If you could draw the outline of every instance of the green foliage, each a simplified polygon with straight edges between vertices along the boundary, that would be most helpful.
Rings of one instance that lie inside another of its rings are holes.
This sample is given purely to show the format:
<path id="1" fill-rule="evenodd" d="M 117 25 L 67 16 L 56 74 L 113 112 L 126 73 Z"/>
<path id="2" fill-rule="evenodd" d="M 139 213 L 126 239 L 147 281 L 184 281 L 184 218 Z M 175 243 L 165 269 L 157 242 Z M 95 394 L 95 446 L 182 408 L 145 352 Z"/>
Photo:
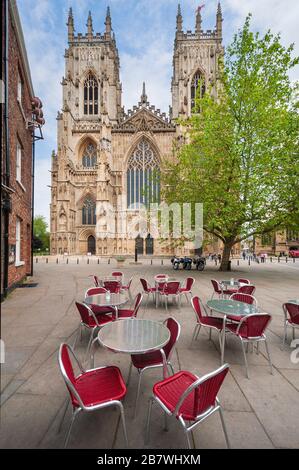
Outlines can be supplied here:
<path id="1" fill-rule="evenodd" d="M 236 34 L 232 43 L 227 49 L 224 63 L 219 63 L 220 77 L 217 81 L 217 100 L 208 89 L 203 98 L 197 97 L 195 112 L 190 119 L 183 122 L 189 136 L 189 143 L 183 146 L 178 153 L 176 163 L 169 166 L 164 174 L 164 196 L 167 202 L 202 202 L 204 206 L 204 229 L 222 240 L 228 255 L 233 245 L 250 236 L 270 232 L 276 228 L 286 226 L 291 220 L 298 219 L 299 203 L 298 137 L 299 133 L 298 102 L 297 98 L 298 84 L 291 84 L 288 74 L 291 68 L 298 64 L 298 58 L 292 59 L 293 45 L 285 49 L 280 43 L 280 35 L 274 36 L 270 31 L 263 37 L 250 31 L 250 14 L 242 29 Z M 223 263 L 228 263 L 229 255 L 224 257 Z"/>
<path id="2" fill-rule="evenodd" d="M 44 217 L 45 216 L 37 216 L 34 218 L 33 235 L 33 247 L 34 251 L 45 251 L 50 248 L 49 247 L 49 232 L 47 231 L 48 225 Z"/>

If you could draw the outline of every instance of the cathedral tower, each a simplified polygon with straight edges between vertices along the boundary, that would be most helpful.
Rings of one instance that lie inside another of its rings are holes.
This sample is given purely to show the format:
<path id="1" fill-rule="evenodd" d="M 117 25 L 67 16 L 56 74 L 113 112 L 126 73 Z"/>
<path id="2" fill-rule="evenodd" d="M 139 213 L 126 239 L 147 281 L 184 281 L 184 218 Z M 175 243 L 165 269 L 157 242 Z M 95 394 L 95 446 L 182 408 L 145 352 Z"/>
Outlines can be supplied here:
<path id="1" fill-rule="evenodd" d="M 212 86 L 212 93 L 216 96 L 216 84 L 218 72 L 218 59 L 224 52 L 222 44 L 222 15 L 220 3 L 219 2 L 216 17 L 216 26 L 214 30 L 203 31 L 202 26 L 202 22 L 201 7 L 198 8 L 195 15 L 195 28 L 194 32 L 190 31 L 183 32 L 183 19 L 180 6 L 179 4 L 178 8 L 176 23 L 176 31 L 174 44 L 173 67 L 173 73 L 171 90 L 172 94 L 172 120 L 181 117 L 190 117 L 195 102 L 196 90 L 201 85 L 201 93 L 204 93 L 206 88 Z"/>

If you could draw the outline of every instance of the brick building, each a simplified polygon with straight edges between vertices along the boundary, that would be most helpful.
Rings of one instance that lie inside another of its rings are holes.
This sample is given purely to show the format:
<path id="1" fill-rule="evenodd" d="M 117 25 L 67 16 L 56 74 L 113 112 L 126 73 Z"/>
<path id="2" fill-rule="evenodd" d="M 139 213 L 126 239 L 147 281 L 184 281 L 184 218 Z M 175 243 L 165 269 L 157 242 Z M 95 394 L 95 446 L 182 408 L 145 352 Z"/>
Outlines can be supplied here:
<path id="1" fill-rule="evenodd" d="M 34 93 L 24 39 L 17 7 L 15 0 L 2 2 L 2 61 L 2 78 L 4 98 L 1 105 L 1 127 L 2 137 L 1 152 L 2 156 L 1 165 L 1 298 L 21 281 L 31 272 L 31 253 L 33 202 L 33 154 L 36 128 L 42 129 L 36 120 L 37 116 L 33 117 L 33 106 L 32 101 Z M 38 119 L 43 123 L 42 113 L 38 112 Z"/>

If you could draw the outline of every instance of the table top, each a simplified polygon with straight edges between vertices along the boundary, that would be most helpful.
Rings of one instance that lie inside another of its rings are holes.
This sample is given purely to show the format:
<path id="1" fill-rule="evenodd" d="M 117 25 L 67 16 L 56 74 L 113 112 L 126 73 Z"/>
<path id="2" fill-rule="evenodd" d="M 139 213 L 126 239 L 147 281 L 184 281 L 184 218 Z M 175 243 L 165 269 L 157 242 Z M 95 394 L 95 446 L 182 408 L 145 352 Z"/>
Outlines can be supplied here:
<path id="1" fill-rule="evenodd" d="M 255 313 L 258 313 L 258 309 L 255 305 L 251 305 L 246 303 L 228 299 L 214 299 L 207 302 L 208 309 L 209 308 L 225 315 L 234 316 L 232 315 L 240 316 L 244 316 Z"/>
<path id="2" fill-rule="evenodd" d="M 160 349 L 167 344 L 170 338 L 170 331 L 164 324 L 152 320 L 144 319 L 123 319 L 104 325 L 100 330 L 98 334 L 98 339 L 101 345 L 115 352 L 120 352 L 132 354 L 142 354 L 151 352 Z"/>
<path id="3" fill-rule="evenodd" d="M 291 303 L 294 304 L 299 305 L 299 299 L 291 299 L 293 300 L 288 300 L 287 303 Z"/>
<path id="4" fill-rule="evenodd" d="M 124 304 L 128 301 L 128 297 L 126 293 L 125 293 L 119 292 L 121 293 L 110 293 L 110 297 L 105 293 L 88 296 L 84 299 L 84 303 L 88 305 L 108 306 L 112 306 L 116 307 Z"/>
<path id="5" fill-rule="evenodd" d="M 154 278 L 156 283 L 160 283 L 177 282 L 181 282 L 176 278 L 172 277 L 158 278 L 154 277 L 156 278 Z"/>
<path id="6" fill-rule="evenodd" d="M 229 280 L 221 280 L 220 283 L 220 285 L 224 285 L 226 287 L 240 287 L 245 285 L 249 285 L 244 283 L 243 283 L 236 280 L 233 281 L 233 283 Z"/>

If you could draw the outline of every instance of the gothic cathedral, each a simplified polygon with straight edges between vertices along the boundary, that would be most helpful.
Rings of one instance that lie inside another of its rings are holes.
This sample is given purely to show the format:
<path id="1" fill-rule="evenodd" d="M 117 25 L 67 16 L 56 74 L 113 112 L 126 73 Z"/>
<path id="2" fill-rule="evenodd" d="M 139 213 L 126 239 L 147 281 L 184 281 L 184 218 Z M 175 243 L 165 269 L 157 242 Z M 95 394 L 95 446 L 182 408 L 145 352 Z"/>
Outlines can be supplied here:
<path id="1" fill-rule="evenodd" d="M 120 61 L 114 33 L 112 33 L 110 10 L 107 9 L 104 34 L 94 33 L 91 13 L 88 17 L 86 34 L 74 35 L 74 21 L 71 8 L 68 17 L 68 48 L 65 52 L 65 76 L 62 81 L 63 93 L 63 106 L 57 117 L 58 128 L 57 151 L 52 153 L 51 214 L 51 254 L 69 254 L 126 255 L 134 254 L 136 246 L 140 254 L 166 255 L 171 253 L 170 246 L 152 237 L 151 233 L 140 233 L 135 239 L 129 236 L 128 227 L 139 204 L 160 200 L 160 188 L 158 174 L 163 161 L 174 158 L 173 147 L 180 142 L 181 131 L 176 119 L 190 116 L 198 86 L 203 94 L 207 85 L 212 87 L 212 91 L 215 95 L 218 72 L 218 57 L 224 53 L 222 42 L 222 14 L 219 2 L 216 18 L 216 30 L 202 30 L 201 10 L 197 10 L 195 21 L 195 31 L 184 32 L 180 5 L 177 12 L 173 62 L 173 74 L 171 86 L 172 102 L 168 116 L 149 103 L 144 83 L 139 103 L 126 113 L 122 105 L 122 87 L 119 74 Z M 188 254 L 189 250 L 183 247 L 180 252 Z"/>

